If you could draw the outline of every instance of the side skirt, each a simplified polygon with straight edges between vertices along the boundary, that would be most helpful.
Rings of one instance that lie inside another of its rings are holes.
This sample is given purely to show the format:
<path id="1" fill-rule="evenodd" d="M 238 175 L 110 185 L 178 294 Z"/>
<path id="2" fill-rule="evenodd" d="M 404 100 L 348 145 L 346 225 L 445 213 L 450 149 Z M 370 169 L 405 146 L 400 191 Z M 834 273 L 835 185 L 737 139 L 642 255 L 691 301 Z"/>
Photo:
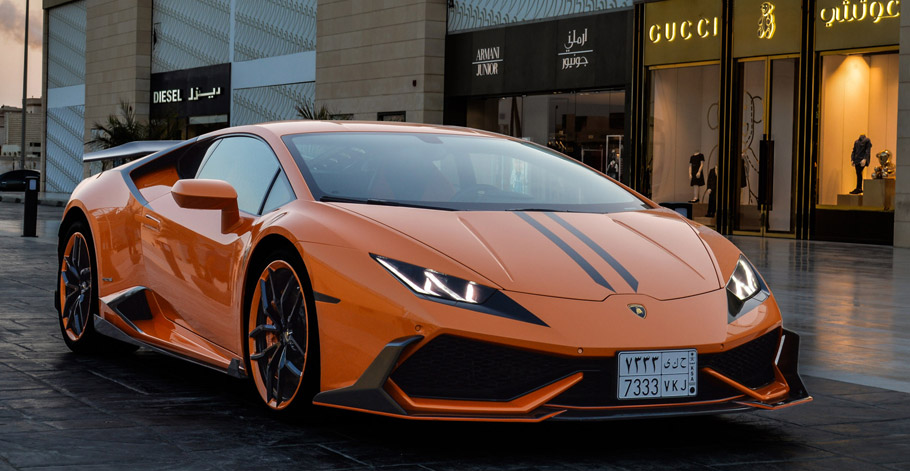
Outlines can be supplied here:
<path id="1" fill-rule="evenodd" d="M 130 336 L 108 321 L 97 315 L 93 315 L 94 328 L 98 333 L 126 343 L 149 349 L 158 353 L 166 355 L 220 372 L 236 378 L 244 379 L 248 377 L 245 371 L 240 365 L 238 360 L 232 359 L 228 368 L 224 369 L 175 352 L 170 351 L 142 341 Z"/>

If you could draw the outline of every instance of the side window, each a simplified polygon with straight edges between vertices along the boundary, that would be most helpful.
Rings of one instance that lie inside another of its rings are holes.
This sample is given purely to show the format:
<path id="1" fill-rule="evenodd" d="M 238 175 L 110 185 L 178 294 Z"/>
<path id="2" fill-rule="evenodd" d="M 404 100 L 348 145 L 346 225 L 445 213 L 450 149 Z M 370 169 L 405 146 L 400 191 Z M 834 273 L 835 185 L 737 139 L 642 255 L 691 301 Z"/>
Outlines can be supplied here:
<path id="1" fill-rule="evenodd" d="M 220 141 L 209 141 L 205 142 L 198 142 L 188 147 L 178 159 L 176 163 L 176 168 L 179 178 L 184 179 L 193 178 L 197 175 L 200 165 L 204 160 L 217 146 Z"/>
<path id="2" fill-rule="evenodd" d="M 266 195 L 279 169 L 279 164 L 270 147 L 264 142 L 254 138 L 238 136 L 223 138 L 204 160 L 196 176 L 197 179 L 212 179 L 223 180 L 231 184 L 237 192 L 239 209 L 247 213 L 258 214 Z"/>
<path id="3" fill-rule="evenodd" d="M 265 202 L 263 206 L 262 214 L 268 213 L 293 200 L 295 197 L 294 193 L 286 176 L 283 171 L 278 174 Z"/>

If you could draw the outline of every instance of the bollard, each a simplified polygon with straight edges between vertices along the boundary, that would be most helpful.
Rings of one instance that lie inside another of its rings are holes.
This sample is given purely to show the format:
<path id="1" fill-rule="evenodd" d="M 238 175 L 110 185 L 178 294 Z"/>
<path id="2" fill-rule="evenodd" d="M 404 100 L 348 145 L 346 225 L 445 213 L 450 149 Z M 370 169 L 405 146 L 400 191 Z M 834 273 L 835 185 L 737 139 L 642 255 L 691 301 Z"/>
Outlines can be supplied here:
<path id="1" fill-rule="evenodd" d="M 26 179 L 26 185 L 24 205 L 23 230 L 22 237 L 36 237 L 37 208 L 38 200 L 38 185 L 39 177 L 29 176 Z"/>

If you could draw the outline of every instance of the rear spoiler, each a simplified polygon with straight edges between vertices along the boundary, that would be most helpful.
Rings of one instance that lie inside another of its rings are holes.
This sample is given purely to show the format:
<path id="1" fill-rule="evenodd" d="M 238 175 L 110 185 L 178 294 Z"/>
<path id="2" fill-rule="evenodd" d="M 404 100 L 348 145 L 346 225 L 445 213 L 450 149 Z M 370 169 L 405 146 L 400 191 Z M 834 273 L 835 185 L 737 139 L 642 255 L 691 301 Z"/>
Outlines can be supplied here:
<path id="1" fill-rule="evenodd" d="M 134 141 L 111 148 L 85 154 L 84 153 L 83 162 L 94 162 L 121 159 L 131 159 L 146 156 L 175 146 L 185 141 L 169 140 L 161 140 L 159 141 Z"/>

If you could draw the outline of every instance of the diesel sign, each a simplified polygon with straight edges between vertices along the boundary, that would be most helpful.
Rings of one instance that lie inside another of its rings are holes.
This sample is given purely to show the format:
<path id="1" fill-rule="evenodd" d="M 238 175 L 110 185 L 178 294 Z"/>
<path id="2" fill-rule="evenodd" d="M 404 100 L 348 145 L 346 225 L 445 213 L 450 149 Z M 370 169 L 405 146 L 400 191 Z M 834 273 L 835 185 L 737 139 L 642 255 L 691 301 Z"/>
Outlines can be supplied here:
<path id="1" fill-rule="evenodd" d="M 154 91 L 153 90 L 152 97 L 153 104 L 179 102 L 183 101 L 182 98 L 180 89 L 172 89 L 168 90 Z"/>

